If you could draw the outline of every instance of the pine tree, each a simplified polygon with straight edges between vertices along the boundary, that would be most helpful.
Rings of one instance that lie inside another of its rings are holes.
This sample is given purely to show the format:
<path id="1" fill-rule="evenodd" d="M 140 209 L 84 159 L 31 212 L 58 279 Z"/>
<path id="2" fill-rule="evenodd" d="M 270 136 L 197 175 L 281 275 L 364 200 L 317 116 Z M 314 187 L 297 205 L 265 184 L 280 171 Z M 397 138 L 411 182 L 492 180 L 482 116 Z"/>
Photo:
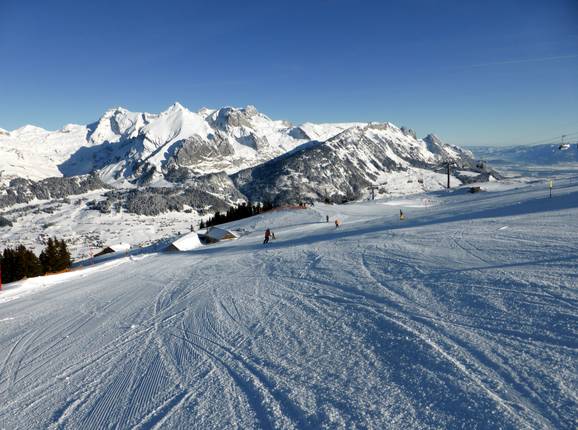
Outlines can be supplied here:
<path id="1" fill-rule="evenodd" d="M 7 283 L 15 281 L 14 273 L 15 263 L 16 263 L 15 252 L 10 248 L 5 248 L 3 252 L 2 265 L 2 279 L 3 283 Z"/>
<path id="2" fill-rule="evenodd" d="M 19 245 L 14 251 L 14 255 L 13 279 L 14 281 L 22 279 L 26 276 L 26 257 L 25 253 L 26 249 L 23 245 Z"/>
<path id="3" fill-rule="evenodd" d="M 224 213 L 217 212 L 205 222 L 201 221 L 199 228 L 206 228 L 228 222 L 235 221 L 256 215 L 272 209 L 275 206 L 270 202 L 260 203 L 254 204 L 250 202 L 243 203 L 235 207 L 231 207 Z"/>
<path id="4" fill-rule="evenodd" d="M 42 272 L 42 268 L 39 260 L 33 252 L 29 250 L 23 245 L 19 245 L 16 249 L 15 280 L 21 279 L 25 277 L 34 277 L 40 275 Z"/>
<path id="5" fill-rule="evenodd" d="M 59 271 L 67 269 L 71 266 L 72 262 L 70 253 L 67 248 L 67 246 L 64 240 L 59 241 L 56 239 L 54 240 L 55 244 L 57 253 L 57 259 L 55 265 L 56 270 Z"/>
<path id="6" fill-rule="evenodd" d="M 58 263 L 58 250 L 54 240 L 50 237 L 47 242 L 46 248 L 41 252 L 40 256 L 40 260 L 44 273 L 53 272 L 57 271 Z"/>
<path id="7" fill-rule="evenodd" d="M 39 258 L 33 252 L 29 250 L 27 250 L 28 259 L 27 276 L 30 277 L 34 277 L 39 276 L 43 274 L 42 265 L 40 262 Z"/>
<path id="8" fill-rule="evenodd" d="M 64 240 L 59 240 L 56 238 L 49 238 L 45 249 L 40 253 L 40 262 L 45 273 L 50 272 L 56 272 L 64 270 L 70 267 L 72 263 L 70 252 L 68 251 L 67 246 Z"/>
<path id="9" fill-rule="evenodd" d="M 33 252 L 22 245 L 20 245 L 15 249 L 5 248 L 1 257 L 2 271 L 2 282 L 7 283 L 17 281 L 26 277 L 33 277 L 42 274 L 42 268 L 39 260 Z"/>

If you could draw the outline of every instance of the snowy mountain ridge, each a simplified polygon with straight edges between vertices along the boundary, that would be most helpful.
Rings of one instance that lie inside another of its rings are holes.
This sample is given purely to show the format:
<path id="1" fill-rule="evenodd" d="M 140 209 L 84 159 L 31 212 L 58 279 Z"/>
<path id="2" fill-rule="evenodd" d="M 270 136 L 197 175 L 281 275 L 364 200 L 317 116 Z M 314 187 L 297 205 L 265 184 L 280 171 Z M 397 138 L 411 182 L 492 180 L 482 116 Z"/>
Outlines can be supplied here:
<path id="1" fill-rule="evenodd" d="M 443 188 L 447 180 L 440 168 L 447 160 L 461 169 L 472 171 L 476 181 L 488 181 L 492 175 L 499 176 L 496 172 L 478 168 L 471 153 L 460 148 L 444 144 L 434 134 L 418 140 L 411 130 L 399 128 L 390 123 L 355 124 L 323 142 L 313 142 L 297 149 L 286 155 L 233 175 L 233 180 L 241 192 L 254 200 L 275 202 L 328 200 L 335 201 L 359 199 L 369 186 L 381 186 L 380 191 L 391 192 L 395 189 L 407 193 Z M 456 172 L 458 183 L 468 182 Z"/>
<path id="2" fill-rule="evenodd" d="M 379 140 L 390 139 L 397 148 L 396 153 L 405 153 L 404 160 L 415 153 L 422 162 L 434 164 L 445 158 L 460 159 L 471 157 L 470 153 L 445 144 L 431 136 L 419 140 L 411 130 L 388 123 L 303 124 L 295 127 L 289 121 L 273 120 L 261 113 L 253 105 L 242 108 L 226 107 L 218 109 L 203 108 L 193 113 L 178 102 L 159 114 L 133 112 L 121 107 L 108 109 L 97 122 L 85 126 L 70 124 L 57 131 L 48 131 L 36 126 L 28 125 L 9 132 L 0 130 L 0 173 L 5 180 L 15 177 L 37 180 L 49 177 L 85 175 L 96 172 L 103 181 L 116 186 L 143 185 L 176 178 L 191 177 L 225 171 L 228 175 L 251 168 L 290 152 L 308 142 L 325 142 L 351 129 L 351 138 L 358 138 L 359 142 L 354 142 L 350 150 L 364 152 L 362 140 L 375 138 Z"/>
<path id="3" fill-rule="evenodd" d="M 158 114 L 131 112 L 121 107 L 110 109 L 96 122 L 86 126 L 69 124 L 54 133 L 29 125 L 0 136 L 0 210 L 14 225 L 10 231 L 24 231 L 25 243 L 34 246 L 42 244 L 48 232 L 59 233 L 71 243 L 81 247 L 88 240 L 94 243 L 119 239 L 98 230 L 100 222 L 115 222 L 130 215 L 132 222 L 125 233 L 131 238 L 141 228 L 142 216 L 151 217 L 154 226 L 156 217 L 170 213 L 171 223 L 197 224 L 213 214 L 248 201 L 272 203 L 279 206 L 320 201 L 339 203 L 382 195 L 396 196 L 439 190 L 447 186 L 446 163 L 453 165 L 450 181 L 452 187 L 467 183 L 491 181 L 501 176 L 486 166 L 479 167 L 470 152 L 444 143 L 433 134 L 419 140 L 411 129 L 387 123 L 304 124 L 296 127 L 287 121 L 273 120 L 250 106 L 239 108 L 203 109 L 194 113 L 177 103 Z M 157 225 L 142 238 L 139 234 L 134 243 L 140 246 L 170 230 L 167 224 L 161 231 Z M 72 218 L 82 225 L 66 226 Z"/>
<path id="4" fill-rule="evenodd" d="M 166 110 L 158 114 L 131 112 L 121 107 L 110 109 L 95 123 L 84 126 L 71 124 L 57 131 L 50 131 L 31 125 L 0 134 L 0 154 L 5 161 L 0 166 L 5 176 L 15 176 L 37 180 L 52 176 L 74 176 L 98 171 L 103 180 L 110 183 L 136 182 L 157 179 L 174 168 L 189 168 L 197 175 L 221 171 L 233 172 L 262 162 L 288 151 L 304 141 L 287 134 L 292 125 L 284 121 L 273 121 L 250 106 L 241 109 L 228 107 L 215 110 L 204 108 L 197 112 L 191 112 L 179 103 L 175 103 Z"/>

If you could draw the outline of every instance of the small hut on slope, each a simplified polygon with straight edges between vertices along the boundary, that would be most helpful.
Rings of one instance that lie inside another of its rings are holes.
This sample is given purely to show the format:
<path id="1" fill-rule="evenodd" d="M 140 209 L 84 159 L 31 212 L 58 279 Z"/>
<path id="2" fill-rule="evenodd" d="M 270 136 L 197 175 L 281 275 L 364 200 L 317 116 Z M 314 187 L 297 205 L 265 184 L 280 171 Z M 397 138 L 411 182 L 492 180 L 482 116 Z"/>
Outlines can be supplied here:
<path id="1" fill-rule="evenodd" d="M 106 247 L 101 251 L 99 253 L 95 254 L 95 258 L 96 257 L 108 254 L 122 252 L 127 252 L 130 250 L 131 246 L 130 244 L 123 243 L 119 243 L 121 244 L 110 245 Z"/>
<path id="2" fill-rule="evenodd" d="M 208 243 L 213 243 L 225 240 L 234 240 L 239 238 L 239 235 L 233 231 L 218 227 L 210 227 L 205 234 L 199 236 Z"/>
<path id="3" fill-rule="evenodd" d="M 181 236 L 170 244 L 166 249 L 168 251 L 188 251 L 202 246 L 202 244 L 197 233 L 196 232 L 192 232 L 185 235 Z"/>

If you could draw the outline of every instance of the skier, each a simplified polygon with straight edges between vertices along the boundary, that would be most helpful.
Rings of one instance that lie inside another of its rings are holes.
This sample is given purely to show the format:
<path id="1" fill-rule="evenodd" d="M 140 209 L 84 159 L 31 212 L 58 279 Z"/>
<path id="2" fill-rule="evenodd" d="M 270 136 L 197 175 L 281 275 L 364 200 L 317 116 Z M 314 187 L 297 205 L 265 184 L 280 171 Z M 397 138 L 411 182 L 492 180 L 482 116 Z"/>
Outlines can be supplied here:
<path id="1" fill-rule="evenodd" d="M 265 244 L 269 243 L 270 238 L 271 236 L 271 232 L 269 228 L 267 228 L 265 232 L 265 238 L 263 243 Z"/>
<path id="2" fill-rule="evenodd" d="M 399 214 L 400 220 L 404 220 L 405 218 L 405 216 L 401 209 L 400 210 L 400 216 Z"/>
<path id="3" fill-rule="evenodd" d="M 326 220 L 327 224 L 329 221 L 329 217 L 330 216 L 326 215 Z"/>
<path id="4" fill-rule="evenodd" d="M 339 228 L 340 224 L 340 222 L 338 218 L 337 220 L 336 218 L 335 223 L 336 228 Z"/>
<path id="5" fill-rule="evenodd" d="M 274 232 L 271 231 L 271 238 L 272 240 L 276 240 L 276 238 Z"/>

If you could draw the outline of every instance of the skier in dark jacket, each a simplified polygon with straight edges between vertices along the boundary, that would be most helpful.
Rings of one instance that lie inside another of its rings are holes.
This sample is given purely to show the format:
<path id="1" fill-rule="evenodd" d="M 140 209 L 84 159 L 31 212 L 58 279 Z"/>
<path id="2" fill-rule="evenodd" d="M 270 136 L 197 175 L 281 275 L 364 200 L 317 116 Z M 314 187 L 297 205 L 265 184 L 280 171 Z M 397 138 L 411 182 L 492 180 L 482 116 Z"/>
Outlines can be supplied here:
<path id="1" fill-rule="evenodd" d="M 329 223 L 329 217 L 330 216 L 326 215 L 326 222 Z"/>
<path id="2" fill-rule="evenodd" d="M 271 236 L 271 232 L 269 228 L 267 228 L 265 232 L 265 238 L 263 243 L 266 244 L 269 242 Z"/>

